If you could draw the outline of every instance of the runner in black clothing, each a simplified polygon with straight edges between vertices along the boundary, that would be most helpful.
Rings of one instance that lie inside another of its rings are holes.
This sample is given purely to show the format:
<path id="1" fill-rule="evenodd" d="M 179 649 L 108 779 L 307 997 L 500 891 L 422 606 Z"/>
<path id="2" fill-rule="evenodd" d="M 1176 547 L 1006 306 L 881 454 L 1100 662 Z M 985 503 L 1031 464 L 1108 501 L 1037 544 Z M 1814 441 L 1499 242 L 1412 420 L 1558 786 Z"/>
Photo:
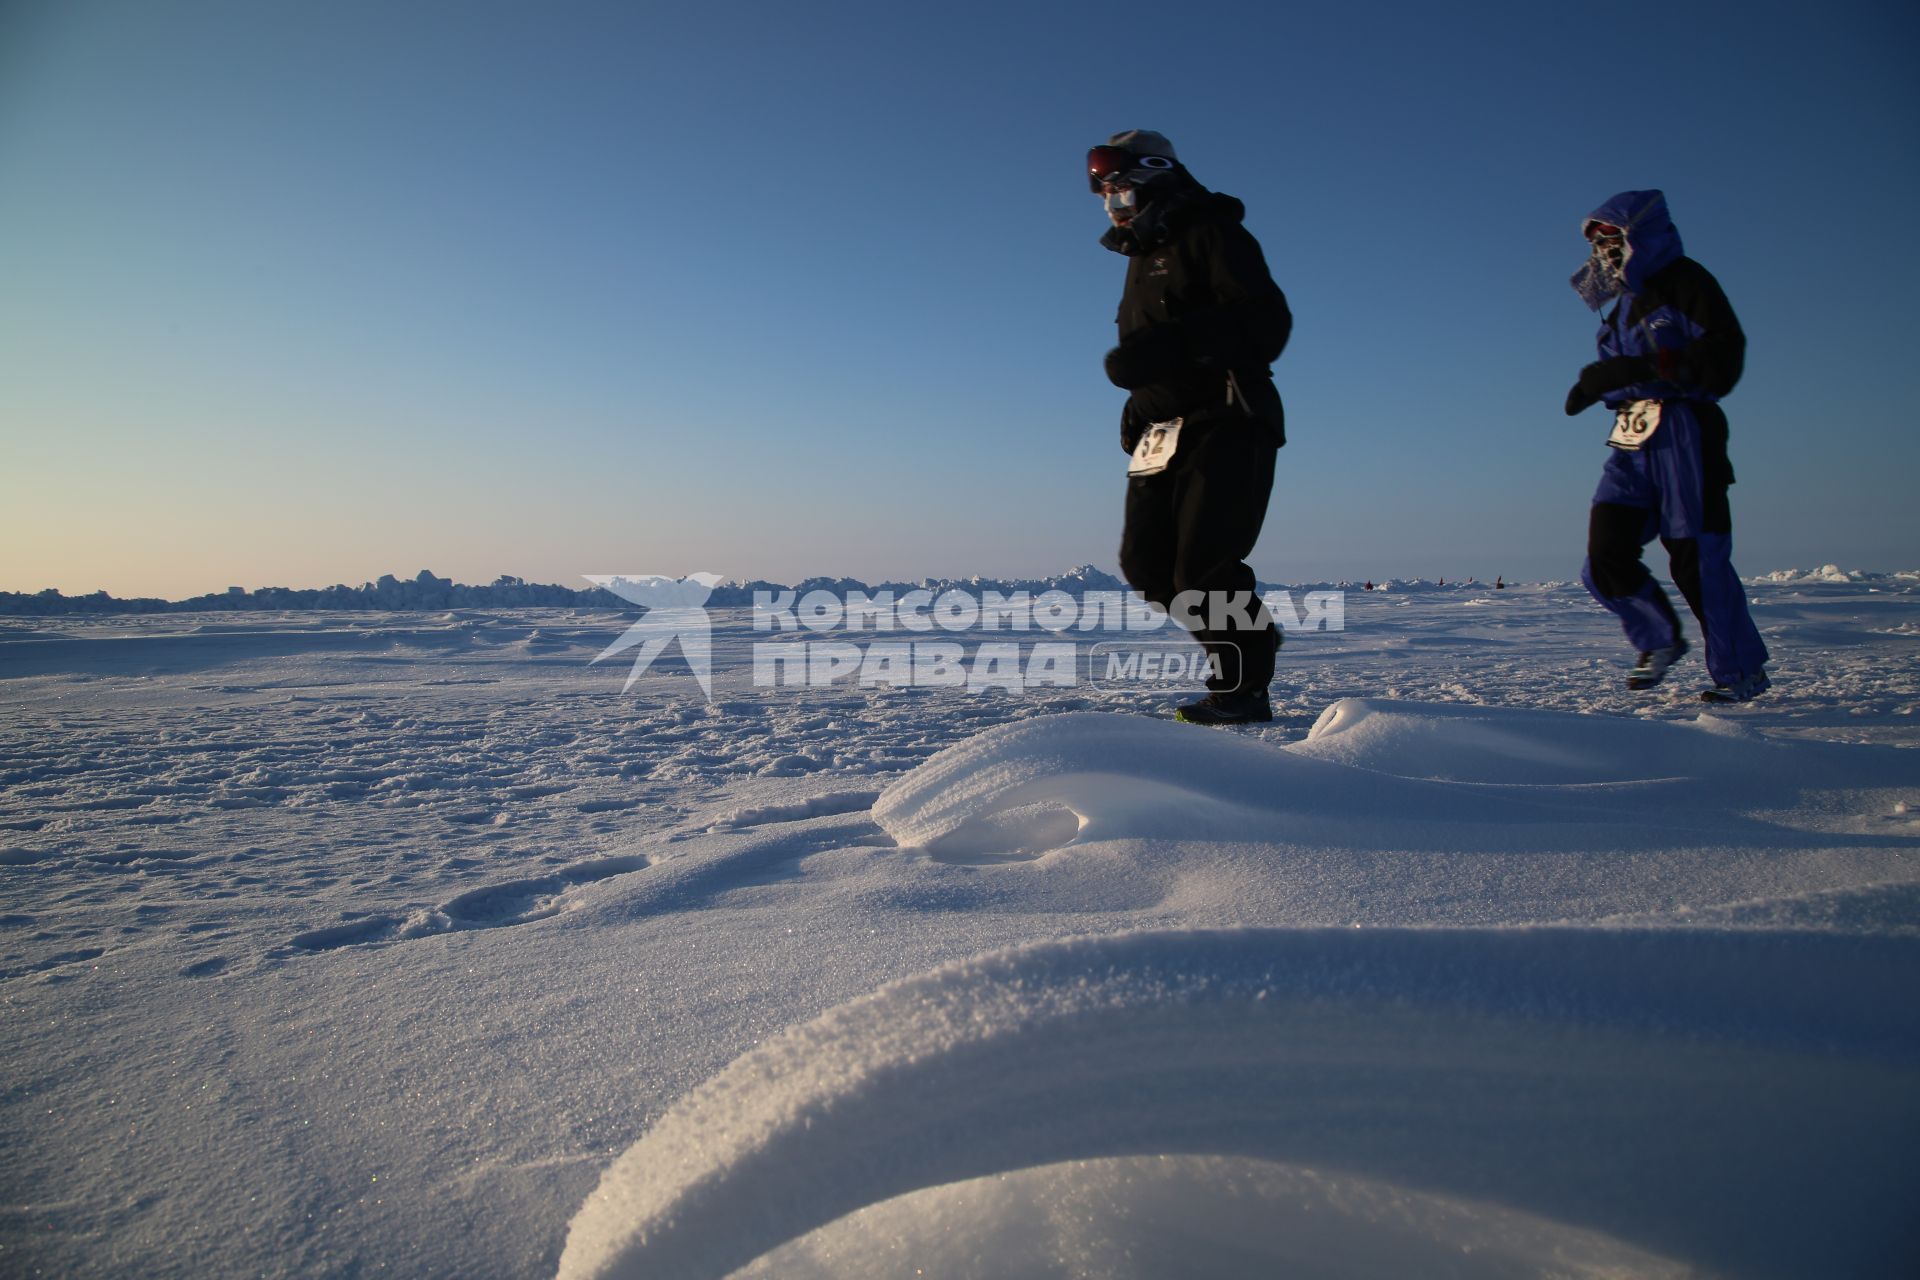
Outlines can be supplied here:
<path id="1" fill-rule="evenodd" d="M 1120 343 L 1105 359 L 1109 380 L 1131 393 L 1121 415 L 1122 446 L 1133 455 L 1119 562 L 1130 585 L 1195 633 L 1210 658 L 1209 696 L 1179 709 L 1180 719 L 1226 725 L 1271 720 L 1268 692 L 1281 633 L 1255 594 L 1255 574 L 1245 562 L 1259 535 L 1271 492 L 1276 452 L 1285 442 L 1283 408 L 1269 370 L 1290 337 L 1291 317 L 1284 295 L 1271 278 L 1260 245 L 1242 225 L 1245 209 L 1237 199 L 1206 190 L 1180 165 L 1171 142 L 1156 132 L 1132 129 L 1088 153 L 1089 185 L 1103 199 L 1113 225 L 1101 243 L 1129 260 L 1117 319 Z"/>

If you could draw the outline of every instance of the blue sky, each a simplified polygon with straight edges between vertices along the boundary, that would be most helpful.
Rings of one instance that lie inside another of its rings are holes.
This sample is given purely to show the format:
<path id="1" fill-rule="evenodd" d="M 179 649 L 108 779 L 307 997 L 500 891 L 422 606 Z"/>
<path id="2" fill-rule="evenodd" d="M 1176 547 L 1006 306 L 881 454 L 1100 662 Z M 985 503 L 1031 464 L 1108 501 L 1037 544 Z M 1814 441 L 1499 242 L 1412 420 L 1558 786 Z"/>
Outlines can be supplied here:
<path id="1" fill-rule="evenodd" d="M 233 585 L 317 586 L 427 567 L 464 581 L 708 570 L 736 577 L 1017 575 L 1114 562 L 1123 485 L 1116 392 L 1101 377 L 1123 266 L 1095 243 L 1105 222 L 1080 173 L 1086 147 L 1130 126 L 1166 132 L 1201 182 L 1241 197 L 1297 318 L 1278 372 L 1290 428 L 1255 569 L 1272 581 L 1409 576 L 1567 578 L 1577 572 L 1606 423 L 1559 410 L 1596 324 L 1565 282 L 1583 258 L 1580 217 L 1618 189 L 1664 187 L 1691 253 L 1720 277 L 1750 334 L 1749 373 L 1732 398 L 1736 563 L 1745 573 L 1825 562 L 1879 569 L 1920 567 L 1913 224 L 1920 136 L 1920 17 L 1899 4 L 1198 4 L 868 5 L 15 0 L 0 17 L 0 588 L 181 595 Z"/>

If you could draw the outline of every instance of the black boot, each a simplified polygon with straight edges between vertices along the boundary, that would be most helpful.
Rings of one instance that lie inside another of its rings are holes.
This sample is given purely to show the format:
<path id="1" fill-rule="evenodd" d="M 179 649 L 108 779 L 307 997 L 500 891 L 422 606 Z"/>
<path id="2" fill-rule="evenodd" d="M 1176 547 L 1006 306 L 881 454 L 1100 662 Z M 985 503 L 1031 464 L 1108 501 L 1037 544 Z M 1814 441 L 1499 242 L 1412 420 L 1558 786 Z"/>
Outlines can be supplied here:
<path id="1" fill-rule="evenodd" d="M 1675 645 L 1651 651 L 1640 652 L 1635 666 L 1627 678 L 1627 688 L 1636 691 L 1650 689 L 1661 683 L 1670 667 L 1690 650 L 1686 640 L 1676 632 Z"/>
<path id="2" fill-rule="evenodd" d="M 1263 689 L 1257 692 L 1215 692 L 1199 700 L 1179 707 L 1174 715 L 1177 720 L 1188 723 L 1208 725 L 1234 725 L 1271 722 L 1273 718 L 1268 693 Z"/>
<path id="3" fill-rule="evenodd" d="M 1703 702 L 1716 703 L 1735 703 L 1748 701 L 1770 689 L 1770 680 L 1762 668 L 1736 679 L 1733 683 L 1717 685 L 1713 688 L 1702 690 L 1699 696 Z"/>

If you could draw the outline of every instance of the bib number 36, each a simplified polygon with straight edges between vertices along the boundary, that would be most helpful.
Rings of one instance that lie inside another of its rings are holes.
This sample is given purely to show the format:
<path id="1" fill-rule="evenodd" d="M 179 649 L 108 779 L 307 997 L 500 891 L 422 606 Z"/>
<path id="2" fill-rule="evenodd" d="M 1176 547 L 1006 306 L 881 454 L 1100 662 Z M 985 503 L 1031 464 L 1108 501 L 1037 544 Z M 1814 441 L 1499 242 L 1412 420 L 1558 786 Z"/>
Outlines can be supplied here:
<path id="1" fill-rule="evenodd" d="M 1654 400 L 1633 401 L 1616 412 L 1615 426 L 1607 442 L 1611 447 L 1628 451 L 1639 451 L 1658 429 L 1661 419 L 1661 402 Z"/>

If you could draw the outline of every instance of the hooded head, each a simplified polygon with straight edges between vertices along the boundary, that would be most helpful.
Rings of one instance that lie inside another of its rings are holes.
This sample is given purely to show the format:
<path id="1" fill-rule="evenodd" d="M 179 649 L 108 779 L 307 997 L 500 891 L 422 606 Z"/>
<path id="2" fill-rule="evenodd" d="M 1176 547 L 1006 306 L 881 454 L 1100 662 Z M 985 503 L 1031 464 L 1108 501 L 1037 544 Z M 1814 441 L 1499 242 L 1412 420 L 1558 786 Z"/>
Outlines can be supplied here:
<path id="1" fill-rule="evenodd" d="M 1596 311 L 1622 293 L 1638 293 L 1646 279 L 1683 255 L 1681 238 L 1670 217 L 1663 192 L 1656 190 L 1622 192 L 1602 204 L 1582 221 L 1582 233 L 1592 246 L 1590 260 L 1572 277 L 1571 284 L 1591 309 Z"/>
<path id="2" fill-rule="evenodd" d="M 1106 144 L 1092 148 L 1087 157 L 1089 189 L 1102 196 L 1110 218 L 1116 226 L 1124 226 L 1163 189 L 1177 184 L 1187 176 L 1169 139 L 1155 131 L 1135 129 L 1113 135 Z"/>

